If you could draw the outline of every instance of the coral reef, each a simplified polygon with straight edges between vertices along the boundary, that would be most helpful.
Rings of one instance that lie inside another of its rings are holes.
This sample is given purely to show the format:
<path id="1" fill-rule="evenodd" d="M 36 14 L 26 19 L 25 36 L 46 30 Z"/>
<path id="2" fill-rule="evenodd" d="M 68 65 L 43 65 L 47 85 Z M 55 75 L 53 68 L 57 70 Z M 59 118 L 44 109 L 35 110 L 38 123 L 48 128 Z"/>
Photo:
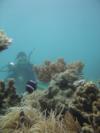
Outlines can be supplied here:
<path id="1" fill-rule="evenodd" d="M 47 90 L 40 100 L 41 110 L 42 111 L 46 110 L 46 112 L 47 116 L 48 116 L 51 110 L 56 111 L 57 115 L 58 115 L 60 111 L 62 115 L 66 114 L 67 111 L 71 113 L 76 121 L 76 119 L 77 119 L 82 128 L 81 131 L 83 133 L 99 133 L 100 131 L 100 91 L 95 84 L 91 82 L 87 82 L 85 81 L 84 83 L 76 87 L 77 88 L 72 87 L 68 88 L 68 85 L 66 88 L 62 89 L 57 86 L 55 86 L 55 84 Z"/>
<path id="2" fill-rule="evenodd" d="M 5 115 L 1 114 L 0 119 L 0 132 L 5 133 L 56 133 L 54 132 L 61 133 L 100 133 L 100 91 L 96 84 L 90 81 L 86 81 L 82 76 L 82 71 L 83 65 L 81 65 L 77 62 L 78 63 L 68 64 L 66 68 L 63 72 L 57 73 L 54 74 L 47 89 L 45 90 L 38 90 L 38 89 L 32 93 L 24 93 L 21 99 L 21 100 L 17 101 L 17 103 L 15 99 L 19 100 L 18 99 L 16 92 L 16 88 L 14 86 L 14 80 L 12 79 L 11 78 L 8 82 L 7 87 L 6 87 L 4 82 L 0 80 L 0 91 L 1 107 L 0 109 L 3 108 L 3 104 L 7 106 Z M 49 62 L 46 62 L 46 65 L 51 64 L 53 64 Z"/>
<path id="3" fill-rule="evenodd" d="M 7 36 L 4 32 L 0 30 L 0 52 L 8 48 L 9 45 L 12 41 L 12 39 Z"/>
<path id="4" fill-rule="evenodd" d="M 68 88 L 66 86 L 66 90 L 59 87 L 54 84 L 52 84 L 54 87 L 51 91 L 49 87 L 48 90 L 46 90 L 42 91 L 38 90 L 30 94 L 24 95 L 23 96 L 21 100 L 20 106 L 16 106 L 12 108 L 8 108 L 6 114 L 2 116 L 0 116 L 0 129 L 2 133 L 6 133 L 10 132 L 17 133 L 23 133 L 21 132 L 28 133 L 56 133 L 54 132 L 63 133 L 92 133 L 99 133 L 100 131 L 100 92 L 96 85 L 94 83 L 85 81 L 84 83 L 80 85 L 75 88 L 73 87 L 71 88 L 73 92 L 71 92 L 71 95 L 66 95 L 65 92 L 68 93 L 70 92 L 66 92 Z M 74 80 L 71 81 L 73 81 L 73 85 L 74 87 Z M 1 84 L 2 86 L 2 82 L 1 80 Z"/>
<path id="5" fill-rule="evenodd" d="M 77 83 L 77 87 L 79 82 L 79 86 L 82 80 L 83 81 L 81 78 L 80 80 L 80 74 L 77 74 L 76 70 L 70 69 L 69 69 L 65 71 L 55 75 L 52 79 L 47 90 L 45 91 L 44 96 L 41 97 L 40 101 L 41 107 L 41 111 L 45 110 L 46 109 L 48 113 L 51 109 L 51 107 L 53 111 L 54 110 L 56 109 L 59 114 L 59 110 L 60 112 L 62 108 L 63 110 L 67 108 L 67 103 L 69 102 L 65 100 L 68 99 L 66 100 L 70 100 L 70 99 L 73 95 L 76 90 L 76 81 Z M 86 81 L 84 79 L 84 82 L 83 83 Z"/>
<path id="6" fill-rule="evenodd" d="M 35 66 L 35 70 L 37 74 L 39 80 L 48 83 L 46 82 L 50 82 L 53 77 L 54 76 L 59 73 L 63 72 L 67 70 L 71 70 L 72 72 L 72 70 L 76 71 L 77 74 L 80 74 L 78 73 L 82 74 L 82 70 L 84 66 L 84 64 L 82 62 L 78 61 L 74 63 L 68 64 L 67 65 L 63 58 L 58 59 L 56 62 L 53 63 L 49 61 L 45 61 L 43 65 L 37 66 Z"/>

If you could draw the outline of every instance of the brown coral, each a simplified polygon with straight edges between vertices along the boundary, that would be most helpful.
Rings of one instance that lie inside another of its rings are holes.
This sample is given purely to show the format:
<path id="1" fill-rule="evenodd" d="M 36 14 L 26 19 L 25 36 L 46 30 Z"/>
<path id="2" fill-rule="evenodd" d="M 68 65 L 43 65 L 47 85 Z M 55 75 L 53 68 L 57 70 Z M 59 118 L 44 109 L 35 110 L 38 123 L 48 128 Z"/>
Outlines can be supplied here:
<path id="1" fill-rule="evenodd" d="M 0 31 L 0 51 L 7 49 L 9 45 L 12 41 L 12 39 L 8 37 L 7 36 L 3 31 Z"/>
<path id="2" fill-rule="evenodd" d="M 66 99 L 70 99 L 73 95 L 76 89 L 73 84 L 74 82 L 74 81 L 78 80 L 80 76 L 76 74 L 76 72 L 72 70 L 66 70 L 66 71 L 59 74 L 56 74 L 51 81 L 49 85 L 48 90 L 45 91 L 44 96 L 41 97 L 39 101 L 40 101 L 41 109 L 42 111 L 47 110 L 47 114 L 50 114 L 48 113 L 52 110 L 56 111 L 54 110 L 57 110 L 57 115 L 62 109 L 62 112 L 66 112 L 64 111 L 67 110 L 67 104 Z"/>
<path id="3" fill-rule="evenodd" d="M 86 132 L 87 133 L 94 133 L 95 130 L 95 133 L 99 133 L 100 129 L 99 130 L 100 123 L 99 125 L 100 121 L 100 115 L 99 111 L 100 113 L 99 103 L 100 105 L 99 100 L 100 100 L 99 97 L 100 92 L 96 85 L 92 82 L 88 82 L 83 85 L 78 87 L 76 93 L 75 91 L 74 97 L 71 104 L 70 105 L 70 111 L 73 115 L 74 117 L 78 119 L 79 123 L 81 124 L 83 128 L 82 129 L 82 133 Z M 88 124 L 84 126 L 84 123 L 86 123 Z"/>
<path id="4" fill-rule="evenodd" d="M 14 106 L 20 103 L 21 97 L 16 94 L 16 89 L 14 85 L 14 80 L 13 79 L 9 79 L 8 82 L 7 86 L 6 87 L 4 81 L 0 81 L 0 106 L 1 104 L 0 110 L 0 114 L 5 113 L 7 108 L 13 106 Z"/>
<path id="5" fill-rule="evenodd" d="M 82 75 L 82 70 L 84 66 L 84 64 L 82 62 L 78 61 L 74 63 L 70 64 L 66 64 L 66 63 L 63 58 L 58 59 L 56 62 L 53 63 L 49 61 L 45 61 L 43 65 L 41 65 L 38 67 L 39 66 L 35 67 L 35 68 L 37 75 L 40 81 L 46 82 L 50 82 L 54 75 L 55 76 L 57 74 L 58 74 L 65 71 L 74 71 L 78 76 L 79 74 Z"/>
<path id="6" fill-rule="evenodd" d="M 35 68 L 35 69 L 37 73 L 39 80 L 45 82 L 49 82 L 53 76 L 57 73 L 59 73 L 65 71 L 66 67 L 66 63 L 65 63 L 64 59 L 58 59 L 57 61 L 53 63 L 49 61 L 45 61 L 44 64 L 38 67 L 37 65 Z"/>

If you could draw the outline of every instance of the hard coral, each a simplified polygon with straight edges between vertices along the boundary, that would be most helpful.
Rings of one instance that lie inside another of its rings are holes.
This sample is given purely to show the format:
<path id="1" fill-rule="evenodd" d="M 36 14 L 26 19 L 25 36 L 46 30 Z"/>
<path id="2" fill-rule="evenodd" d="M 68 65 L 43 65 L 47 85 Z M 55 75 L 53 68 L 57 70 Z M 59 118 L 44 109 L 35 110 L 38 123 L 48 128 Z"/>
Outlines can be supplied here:
<path id="1" fill-rule="evenodd" d="M 14 80 L 13 79 L 9 79 L 8 82 L 7 86 L 6 87 L 4 81 L 0 81 L 0 107 L 1 105 L 0 110 L 0 114 L 5 113 L 7 108 L 11 106 L 14 106 L 20 103 L 21 98 L 16 94 L 16 88 L 14 86 Z"/>
<path id="2" fill-rule="evenodd" d="M 38 67 L 37 65 L 36 68 L 35 67 L 39 80 L 45 82 L 49 82 L 53 76 L 57 73 L 59 73 L 65 71 L 66 67 L 66 63 L 65 63 L 64 59 L 60 58 L 62 59 L 59 59 L 55 62 L 53 63 L 49 61 L 45 61 L 44 64 Z"/>
<path id="3" fill-rule="evenodd" d="M 45 82 L 50 82 L 50 81 L 53 77 L 54 76 L 57 74 L 58 74 L 65 71 L 75 71 L 76 74 L 79 74 L 80 72 L 80 76 L 82 74 L 82 70 L 84 66 L 84 64 L 79 61 L 71 64 L 66 64 L 66 63 L 63 58 L 58 59 L 56 62 L 53 63 L 49 61 L 45 61 L 44 64 L 38 67 L 35 67 L 35 69 L 37 73 L 39 80 Z"/>
<path id="4" fill-rule="evenodd" d="M 97 131 L 100 131 L 99 126 L 100 126 L 99 122 L 100 124 L 100 115 L 99 111 L 100 113 L 99 103 L 98 103 L 100 99 L 99 99 L 100 97 L 99 96 L 100 92 L 96 85 L 92 82 L 87 82 L 83 85 L 78 87 L 74 95 L 72 102 L 71 102 L 69 107 L 71 114 L 73 114 L 74 117 L 78 119 L 79 122 L 83 128 L 82 129 L 82 133 L 91 133 L 95 131 L 95 133 L 100 133 Z M 88 125 L 89 126 L 84 126 L 84 123 L 87 123 Z"/>
<path id="5" fill-rule="evenodd" d="M 73 96 L 73 95 L 76 89 L 76 87 L 74 87 L 74 82 L 79 79 L 80 79 L 80 75 L 78 75 L 77 76 L 76 71 L 72 70 L 67 70 L 65 71 L 55 75 L 52 79 L 49 85 L 48 90 L 46 90 L 44 96 L 42 96 L 40 100 L 41 110 L 44 111 L 42 110 L 47 110 L 47 114 L 52 110 L 50 109 L 55 110 L 56 108 L 57 112 L 57 113 L 61 111 L 61 110 L 65 110 L 66 107 L 67 109 L 66 103 L 66 99 L 70 98 L 69 99 Z"/>
<path id="6" fill-rule="evenodd" d="M 23 133 L 21 132 L 28 133 L 56 133 L 54 132 L 61 133 L 100 133 L 100 115 L 99 100 L 100 92 L 99 90 L 94 83 L 85 81 L 84 84 L 79 85 L 75 88 L 70 86 L 70 89 L 69 89 L 69 86 L 64 89 L 60 89 L 59 85 L 55 83 L 57 80 L 58 82 L 57 77 L 52 80 L 52 86 L 50 82 L 49 90 L 43 91 L 43 93 L 39 91 L 34 93 L 23 96 L 22 101 L 20 105 L 22 107 L 18 107 L 10 108 L 5 116 L 0 117 L 0 128 L 2 132 L 6 133 L 10 132 L 17 133 Z M 68 90 L 72 89 L 73 93 L 69 97 L 63 94 Z M 74 79 L 72 83 L 71 81 L 73 87 Z"/>
<path id="7" fill-rule="evenodd" d="M 3 31 L 0 31 L 0 51 L 7 49 L 9 45 L 12 41 L 12 39 L 8 37 L 7 36 Z"/>
<path id="8" fill-rule="evenodd" d="M 100 91 L 96 85 L 92 82 L 89 82 L 83 79 L 82 78 L 82 68 L 83 66 L 79 64 L 81 63 L 76 63 L 77 65 L 73 64 L 72 67 L 70 65 L 62 72 L 54 74 L 47 90 L 42 91 L 37 91 L 33 93 L 29 94 L 25 94 L 21 100 L 20 107 L 14 107 L 15 109 L 11 111 L 11 107 L 8 113 L 4 115 L 6 116 L 1 116 L 0 119 L 0 129 L 2 133 L 6 133 L 10 132 L 17 133 L 23 133 L 21 132 L 28 133 L 56 133 L 54 132 L 61 133 L 100 133 Z M 14 83 L 11 79 L 8 85 L 8 88 L 13 87 L 14 87 Z M 52 62 L 46 61 L 44 65 L 49 66 L 53 63 L 50 63 Z M 1 88 L 4 86 L 1 81 Z M 74 66 L 82 66 L 80 67 L 76 67 Z"/>
<path id="9" fill-rule="evenodd" d="M 4 81 L 1 80 L 0 83 L 0 113 L 4 112 L 3 111 L 3 106 L 4 102 L 3 99 L 4 101 L 5 91 L 5 85 Z"/>

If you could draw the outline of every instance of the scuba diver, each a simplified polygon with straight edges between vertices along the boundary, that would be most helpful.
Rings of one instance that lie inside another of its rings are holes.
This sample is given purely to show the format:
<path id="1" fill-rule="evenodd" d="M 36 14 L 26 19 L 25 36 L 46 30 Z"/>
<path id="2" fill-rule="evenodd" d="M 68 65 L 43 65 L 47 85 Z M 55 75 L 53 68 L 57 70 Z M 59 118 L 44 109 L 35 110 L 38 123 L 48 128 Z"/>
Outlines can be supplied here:
<path id="1" fill-rule="evenodd" d="M 15 82 L 15 86 L 18 88 L 18 92 L 24 92 L 25 90 L 26 83 L 30 80 L 36 81 L 36 77 L 35 72 L 33 66 L 33 65 L 30 61 L 30 59 L 32 52 L 31 52 L 28 57 L 25 52 L 21 51 L 23 52 L 19 52 L 16 57 L 15 62 L 15 63 L 12 62 L 8 64 L 5 68 L 1 69 L 3 70 L 1 71 L 8 72 L 8 74 L 6 78 L 6 80 L 10 78 L 14 78 Z"/>

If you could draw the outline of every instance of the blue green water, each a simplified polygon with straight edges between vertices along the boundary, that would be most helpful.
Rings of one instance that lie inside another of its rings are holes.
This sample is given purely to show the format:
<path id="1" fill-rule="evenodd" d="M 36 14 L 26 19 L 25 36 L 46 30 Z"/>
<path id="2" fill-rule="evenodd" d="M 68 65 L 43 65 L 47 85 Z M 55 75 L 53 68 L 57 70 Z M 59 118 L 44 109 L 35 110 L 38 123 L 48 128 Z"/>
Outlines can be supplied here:
<path id="1" fill-rule="evenodd" d="M 35 64 L 40 64 L 46 59 L 55 60 L 60 57 L 64 57 L 67 62 L 78 60 L 82 60 L 86 64 L 84 72 L 87 78 L 96 80 L 100 78 L 100 47 L 100 0 L 0 0 L 0 28 L 4 28 L 8 35 L 13 38 L 13 42 L 9 49 L 1 53 L 0 54 L 0 67 L 3 66 L 9 62 L 15 60 L 16 54 L 20 51 L 24 51 L 28 53 L 35 48 L 34 54 L 32 56 L 31 61 Z M 6 77 L 4 73 L 0 73 L 0 78 Z"/>

